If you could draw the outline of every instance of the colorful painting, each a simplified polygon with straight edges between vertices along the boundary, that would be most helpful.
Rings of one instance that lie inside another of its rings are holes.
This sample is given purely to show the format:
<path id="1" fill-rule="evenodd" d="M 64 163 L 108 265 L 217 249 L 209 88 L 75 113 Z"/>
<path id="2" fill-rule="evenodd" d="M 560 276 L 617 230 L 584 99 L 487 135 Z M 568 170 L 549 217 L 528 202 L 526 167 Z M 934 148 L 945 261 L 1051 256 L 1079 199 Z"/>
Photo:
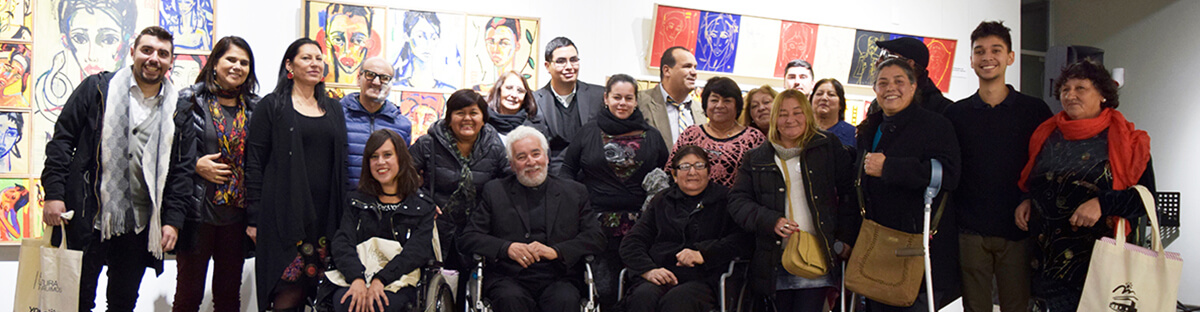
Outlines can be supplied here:
<path id="1" fill-rule="evenodd" d="M 32 52 L 27 45 L 11 43 L 0 44 L 0 107 L 16 107 L 25 108 L 30 106 L 29 99 L 33 89 L 31 78 Z"/>
<path id="2" fill-rule="evenodd" d="M 177 89 L 181 89 L 187 86 L 194 84 L 209 55 L 199 55 L 177 54 L 170 73 L 167 75 Z"/>
<path id="3" fill-rule="evenodd" d="M 326 95 L 330 98 L 339 101 L 343 98 L 352 93 L 359 92 L 358 89 L 352 88 L 348 88 L 326 87 Z"/>
<path id="4" fill-rule="evenodd" d="M 207 52 L 211 50 L 214 43 L 214 32 L 213 28 L 214 10 L 212 0 L 161 0 L 161 8 L 159 12 L 159 25 L 171 32 L 174 37 L 175 53 L 183 53 Z"/>
<path id="5" fill-rule="evenodd" d="M 803 59 L 811 64 L 814 63 L 817 45 L 818 35 L 818 25 L 807 23 L 787 21 L 782 21 L 781 26 L 778 50 L 773 77 L 784 77 L 787 63 L 795 59 Z"/>
<path id="6" fill-rule="evenodd" d="M 43 230 L 40 205 L 34 204 L 40 196 L 35 189 L 31 188 L 28 179 L 6 179 L 0 179 L 0 243 L 8 243 L 17 242 L 23 238 L 36 238 L 41 237 Z"/>
<path id="7" fill-rule="evenodd" d="M 700 35 L 697 41 L 695 53 L 699 70 L 730 73 L 735 65 L 736 51 L 741 16 L 738 15 L 705 11 L 701 13 L 699 31 Z"/>
<path id="8" fill-rule="evenodd" d="M 29 173 L 29 140 L 25 138 L 25 134 L 30 132 L 29 113 L 16 111 L 0 111 L 0 173 L 6 173 L 25 174 Z"/>
<path id="9" fill-rule="evenodd" d="M 929 77 L 942 92 L 948 92 L 950 83 L 956 45 L 956 40 L 952 40 L 931 38 L 925 38 L 923 42 L 928 48 L 930 53 L 929 62 L 927 69 Z"/>
<path id="10" fill-rule="evenodd" d="M 700 11 L 696 10 L 664 6 L 657 6 L 653 40 L 649 63 L 651 67 L 659 67 L 661 54 L 670 47 L 679 46 L 684 47 L 693 52 L 697 44 L 700 16 Z"/>
<path id="11" fill-rule="evenodd" d="M 34 1 L 30 0 L 0 0 L 0 40 L 28 42 L 32 40 L 31 26 L 33 25 L 33 19 Z"/>
<path id="12" fill-rule="evenodd" d="M 850 74 L 847 80 L 847 84 L 868 85 L 873 85 L 873 80 L 875 73 L 874 63 L 879 55 L 879 48 L 875 43 L 882 40 L 889 40 L 890 34 L 863 30 L 857 30 L 855 36 L 854 49 L 852 57 Z"/>
<path id="13" fill-rule="evenodd" d="M 501 73 L 512 70 L 522 74 L 531 86 L 537 85 L 538 63 L 540 47 L 538 42 L 539 34 L 539 20 L 505 17 L 468 16 L 466 33 L 467 55 L 465 63 L 466 73 L 466 84 L 472 86 L 471 88 L 484 94 L 488 93 Z"/>
<path id="14" fill-rule="evenodd" d="M 382 38 L 384 33 L 385 10 L 381 8 L 345 4 L 312 1 L 307 3 L 305 36 L 318 42 L 324 54 L 327 74 L 325 81 L 330 84 L 355 85 L 358 71 L 365 59 L 382 55 L 384 47 Z"/>
<path id="15" fill-rule="evenodd" d="M 397 100 L 392 101 L 397 103 L 403 114 L 409 118 L 412 123 L 411 143 L 415 143 L 416 139 L 426 134 L 429 128 L 437 121 L 443 117 L 445 106 L 445 94 L 439 93 L 415 92 L 401 92 Z M 393 92 L 393 97 L 397 94 Z"/>
<path id="16" fill-rule="evenodd" d="M 389 21 L 387 41 L 388 55 L 395 69 L 393 86 L 407 90 L 452 92 L 463 85 L 463 27 L 465 15 L 408 10 L 389 10 Z"/>

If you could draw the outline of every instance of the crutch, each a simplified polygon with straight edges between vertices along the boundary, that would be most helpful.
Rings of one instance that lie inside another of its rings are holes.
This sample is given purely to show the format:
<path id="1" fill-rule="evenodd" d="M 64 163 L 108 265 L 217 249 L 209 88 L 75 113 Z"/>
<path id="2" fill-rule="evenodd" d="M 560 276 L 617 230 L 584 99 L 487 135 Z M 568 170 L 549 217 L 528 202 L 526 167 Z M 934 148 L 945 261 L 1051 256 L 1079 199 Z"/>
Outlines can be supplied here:
<path id="1" fill-rule="evenodd" d="M 936 159 L 931 159 L 931 167 L 932 169 L 930 183 L 925 192 L 924 197 L 924 206 L 923 234 L 922 238 L 924 251 L 923 255 L 925 270 L 925 285 L 927 297 L 928 311 L 935 312 L 936 308 L 934 301 L 934 296 L 932 284 L 932 268 L 931 263 L 930 240 L 931 235 L 930 228 L 933 198 L 934 199 L 940 191 L 943 175 L 942 164 Z"/>

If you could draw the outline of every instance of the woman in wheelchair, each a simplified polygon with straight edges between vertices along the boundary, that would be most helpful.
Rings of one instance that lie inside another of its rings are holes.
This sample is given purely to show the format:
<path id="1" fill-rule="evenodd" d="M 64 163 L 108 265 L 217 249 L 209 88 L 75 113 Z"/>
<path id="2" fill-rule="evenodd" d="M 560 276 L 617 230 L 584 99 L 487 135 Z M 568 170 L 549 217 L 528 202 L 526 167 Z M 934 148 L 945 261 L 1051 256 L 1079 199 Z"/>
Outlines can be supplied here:
<path id="1" fill-rule="evenodd" d="M 675 184 L 654 196 L 647 208 L 621 243 L 620 255 L 629 272 L 639 275 L 641 279 L 635 283 L 622 303 L 626 311 L 709 311 L 715 307 L 719 275 L 733 258 L 747 254 L 752 237 L 733 222 L 726 208 L 728 189 L 719 183 L 709 183 L 709 153 L 696 145 L 684 145 L 678 149 L 672 160 Z"/>
<path id="2" fill-rule="evenodd" d="M 401 136 L 390 130 L 379 130 L 371 134 L 365 146 L 363 169 L 358 190 L 350 193 L 340 226 L 334 237 L 332 251 L 337 270 L 327 272 L 330 281 L 341 287 L 333 293 L 335 311 L 399 311 L 417 302 L 417 289 L 413 285 L 417 282 L 419 269 L 434 257 L 432 241 L 434 225 L 435 207 L 428 196 L 419 192 L 420 178 L 413 166 L 411 157 Z"/>

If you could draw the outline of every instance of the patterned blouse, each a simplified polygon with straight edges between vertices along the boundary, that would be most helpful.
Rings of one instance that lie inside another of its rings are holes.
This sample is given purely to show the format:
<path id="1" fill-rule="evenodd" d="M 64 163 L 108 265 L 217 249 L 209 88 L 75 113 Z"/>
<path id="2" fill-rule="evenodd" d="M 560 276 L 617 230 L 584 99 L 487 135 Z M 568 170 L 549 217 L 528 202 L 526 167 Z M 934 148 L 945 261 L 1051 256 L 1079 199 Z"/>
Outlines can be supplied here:
<path id="1" fill-rule="evenodd" d="M 756 128 L 750 127 L 735 135 L 725 139 L 717 139 L 706 132 L 702 126 L 695 125 L 686 129 L 673 148 L 668 163 L 674 158 L 674 152 L 680 147 L 686 145 L 695 145 L 707 151 L 709 155 L 709 175 L 711 181 L 732 188 L 737 169 L 744 153 L 766 142 L 766 136 Z M 666 171 L 671 172 L 670 168 Z"/>

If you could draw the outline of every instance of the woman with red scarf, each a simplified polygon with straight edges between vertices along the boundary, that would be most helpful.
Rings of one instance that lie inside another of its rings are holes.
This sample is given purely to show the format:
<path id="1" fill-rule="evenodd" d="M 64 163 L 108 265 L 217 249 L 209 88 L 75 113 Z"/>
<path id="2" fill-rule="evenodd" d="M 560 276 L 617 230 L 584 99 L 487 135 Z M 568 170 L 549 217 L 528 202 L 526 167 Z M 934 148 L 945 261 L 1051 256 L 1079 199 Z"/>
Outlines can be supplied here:
<path id="1" fill-rule="evenodd" d="M 1146 131 L 1138 130 L 1116 109 L 1119 104 L 1116 83 L 1102 65 L 1087 60 L 1066 66 L 1055 85 L 1055 93 L 1062 103 L 1063 110 L 1039 126 L 1030 139 L 1030 157 L 1021 175 L 1019 186 L 1030 195 L 1016 210 L 1016 225 L 1022 229 L 1030 231 L 1035 242 L 1032 257 L 1035 266 L 1032 287 L 1036 311 L 1074 311 L 1078 306 L 1094 243 L 1100 237 L 1113 235 L 1116 218 L 1134 218 L 1144 215 L 1141 198 L 1132 186 L 1141 184 L 1155 191 L 1153 170 L 1150 158 L 1150 139 Z"/>

